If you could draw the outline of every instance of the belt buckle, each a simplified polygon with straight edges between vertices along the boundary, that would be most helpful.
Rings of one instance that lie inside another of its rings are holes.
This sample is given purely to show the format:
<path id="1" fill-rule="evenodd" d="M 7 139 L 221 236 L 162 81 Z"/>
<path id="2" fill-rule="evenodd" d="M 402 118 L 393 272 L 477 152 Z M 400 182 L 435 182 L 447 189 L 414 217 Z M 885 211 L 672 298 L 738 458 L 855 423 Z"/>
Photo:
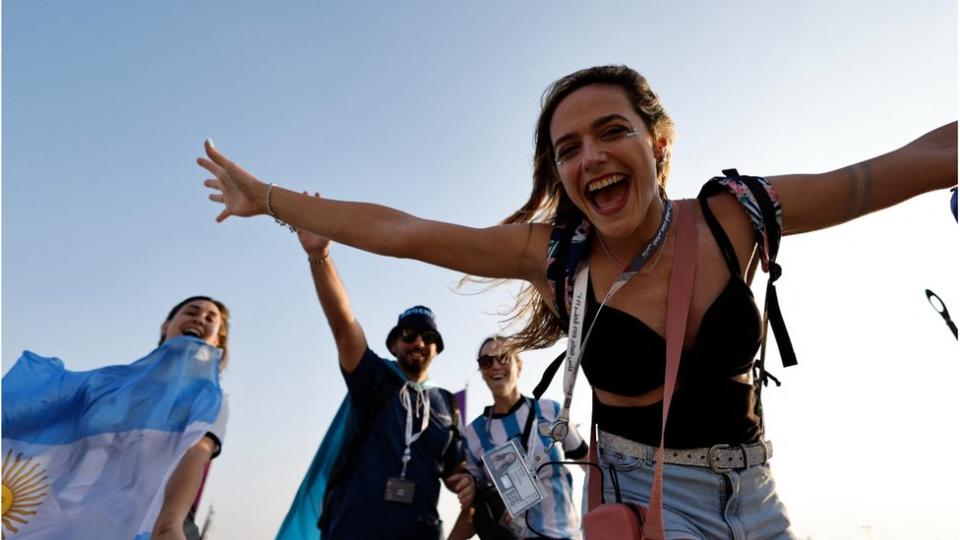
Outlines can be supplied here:
<path id="1" fill-rule="evenodd" d="M 719 455 L 714 455 L 722 450 L 729 450 L 731 447 L 727 444 L 717 444 L 710 447 L 707 453 L 708 465 L 710 469 L 717 473 L 722 473 L 734 470 L 736 467 L 732 465 L 725 465 L 720 463 Z"/>

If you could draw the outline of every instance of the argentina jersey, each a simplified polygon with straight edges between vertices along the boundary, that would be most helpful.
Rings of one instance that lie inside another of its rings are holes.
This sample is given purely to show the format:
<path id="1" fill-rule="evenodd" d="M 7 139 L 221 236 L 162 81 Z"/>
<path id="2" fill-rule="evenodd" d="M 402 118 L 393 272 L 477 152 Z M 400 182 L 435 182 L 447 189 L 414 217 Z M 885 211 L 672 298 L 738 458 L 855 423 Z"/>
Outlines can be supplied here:
<path id="1" fill-rule="evenodd" d="M 574 506 L 572 496 L 572 476 L 562 464 L 551 464 L 542 468 L 538 476 L 545 496 L 541 502 L 529 510 L 527 518 L 535 532 L 528 529 L 522 517 L 517 519 L 524 532 L 519 537 L 535 537 L 539 534 L 552 538 L 581 539 L 579 513 Z M 473 420 L 465 429 L 467 470 L 475 477 L 481 486 L 490 483 L 485 473 L 481 457 L 486 452 L 514 438 L 520 439 L 530 410 L 531 398 L 523 397 L 505 414 L 494 414 L 491 407 L 485 408 L 484 414 Z M 571 429 L 561 445 L 552 446 L 548 431 L 559 413 L 560 405 L 553 400 L 543 399 L 535 403 L 535 420 L 530 438 L 534 446 L 531 456 L 538 455 L 542 457 L 541 463 L 571 459 L 581 459 L 587 455 L 587 446 L 575 429 Z M 545 448 L 549 448 L 549 454 L 545 455 Z"/>

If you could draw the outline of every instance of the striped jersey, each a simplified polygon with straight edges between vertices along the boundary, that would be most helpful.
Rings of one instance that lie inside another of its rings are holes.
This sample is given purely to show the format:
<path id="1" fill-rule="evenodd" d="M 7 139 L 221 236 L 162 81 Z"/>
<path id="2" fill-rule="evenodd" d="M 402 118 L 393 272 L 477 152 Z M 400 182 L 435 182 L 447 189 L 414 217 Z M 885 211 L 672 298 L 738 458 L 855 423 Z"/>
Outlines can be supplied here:
<path id="1" fill-rule="evenodd" d="M 572 476 L 562 464 L 550 464 L 542 469 L 538 475 L 545 497 L 540 503 L 529 510 L 527 517 L 533 528 L 542 535 L 553 538 L 570 538 L 577 539 L 581 538 L 579 514 L 574 506 L 572 498 Z M 466 444 L 466 467 L 481 486 L 491 483 L 486 475 L 481 458 L 484 453 L 505 443 L 514 438 L 520 439 L 530 410 L 531 398 L 523 397 L 505 414 L 492 414 L 492 407 L 486 407 L 483 414 L 472 421 L 465 429 L 464 437 Z M 580 459 L 587 455 L 586 444 L 575 429 L 571 428 L 562 445 L 562 454 L 558 445 L 551 446 L 550 429 L 560 410 L 560 405 L 553 400 L 542 399 L 535 404 L 536 413 L 530 439 L 534 446 L 531 457 L 539 455 L 542 463 L 567 459 Z M 536 537 L 536 533 L 527 528 L 522 516 L 512 525 L 523 530 L 517 537 Z"/>

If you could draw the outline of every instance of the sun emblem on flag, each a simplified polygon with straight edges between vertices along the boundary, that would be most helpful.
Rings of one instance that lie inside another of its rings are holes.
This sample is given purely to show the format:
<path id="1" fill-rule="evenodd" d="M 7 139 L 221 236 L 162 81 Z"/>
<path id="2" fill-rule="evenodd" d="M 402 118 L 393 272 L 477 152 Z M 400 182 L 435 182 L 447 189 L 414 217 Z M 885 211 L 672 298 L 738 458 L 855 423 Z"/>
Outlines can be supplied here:
<path id="1" fill-rule="evenodd" d="M 21 452 L 11 459 L 12 449 L 4 456 L 2 466 L 2 539 L 6 539 L 7 531 L 16 534 L 21 526 L 29 522 L 29 517 L 36 514 L 36 509 L 42 502 L 46 494 L 46 472 L 38 463 L 34 463 L 32 458 L 23 459 Z"/>

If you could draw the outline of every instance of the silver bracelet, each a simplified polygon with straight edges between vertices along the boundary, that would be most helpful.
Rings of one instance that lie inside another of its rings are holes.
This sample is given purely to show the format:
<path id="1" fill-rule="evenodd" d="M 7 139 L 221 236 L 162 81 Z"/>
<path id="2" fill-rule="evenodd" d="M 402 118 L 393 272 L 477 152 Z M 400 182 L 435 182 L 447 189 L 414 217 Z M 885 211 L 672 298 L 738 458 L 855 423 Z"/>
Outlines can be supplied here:
<path id="1" fill-rule="evenodd" d="M 272 191 L 276 183 L 270 183 L 267 188 L 266 195 L 265 205 L 269 215 L 274 218 L 275 223 L 280 225 L 289 229 L 291 233 L 296 233 L 296 228 L 289 224 L 279 219 L 272 207 L 271 200 L 272 202 Z"/>

